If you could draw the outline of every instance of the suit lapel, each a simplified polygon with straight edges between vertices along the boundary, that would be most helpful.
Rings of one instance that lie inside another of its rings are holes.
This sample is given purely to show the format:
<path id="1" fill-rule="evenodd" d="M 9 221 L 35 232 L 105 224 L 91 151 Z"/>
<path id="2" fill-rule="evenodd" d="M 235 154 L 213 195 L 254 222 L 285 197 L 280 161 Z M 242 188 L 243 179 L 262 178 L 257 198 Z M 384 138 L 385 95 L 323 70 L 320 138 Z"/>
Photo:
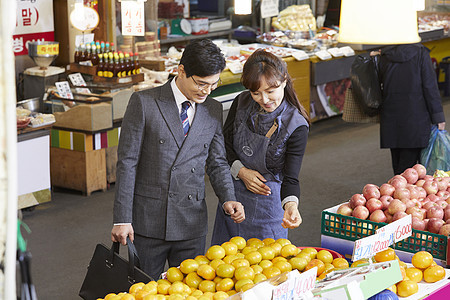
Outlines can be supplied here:
<path id="1" fill-rule="evenodd" d="M 171 81 L 169 81 L 161 87 L 161 91 L 160 98 L 159 96 L 160 101 L 156 101 L 160 110 L 161 114 L 173 136 L 176 141 L 178 148 L 181 148 L 185 138 L 184 137 L 183 130 L 180 118 L 178 109 L 170 84 Z"/>

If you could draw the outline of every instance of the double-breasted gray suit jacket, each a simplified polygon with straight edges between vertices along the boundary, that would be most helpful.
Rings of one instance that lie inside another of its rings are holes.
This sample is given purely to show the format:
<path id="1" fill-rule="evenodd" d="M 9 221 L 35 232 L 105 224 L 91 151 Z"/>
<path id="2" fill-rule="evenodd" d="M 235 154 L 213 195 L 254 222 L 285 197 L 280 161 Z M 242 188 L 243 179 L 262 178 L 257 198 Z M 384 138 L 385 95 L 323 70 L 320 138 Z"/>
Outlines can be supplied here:
<path id="1" fill-rule="evenodd" d="M 225 149 L 222 131 L 222 104 L 209 96 L 203 104 L 196 104 L 196 112 L 187 137 L 184 136 L 178 108 L 169 81 L 163 86 L 134 93 L 131 97 L 123 119 L 119 141 L 115 200 L 114 205 L 114 223 L 132 223 L 135 233 L 145 236 L 170 241 L 192 239 L 207 235 L 207 209 L 205 201 L 205 171 L 209 175 L 212 186 L 220 202 L 235 201 L 234 189 L 228 163 L 225 156 Z"/>

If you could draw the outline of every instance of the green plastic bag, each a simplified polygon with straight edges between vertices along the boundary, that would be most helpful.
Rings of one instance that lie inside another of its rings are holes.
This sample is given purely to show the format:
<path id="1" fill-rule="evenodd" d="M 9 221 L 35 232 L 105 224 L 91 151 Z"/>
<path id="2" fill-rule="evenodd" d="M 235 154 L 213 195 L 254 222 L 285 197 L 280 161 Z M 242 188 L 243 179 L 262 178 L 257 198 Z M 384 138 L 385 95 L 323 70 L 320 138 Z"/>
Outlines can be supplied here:
<path id="1" fill-rule="evenodd" d="M 420 159 L 420 163 L 424 165 L 427 170 L 427 174 L 431 175 L 437 170 L 450 171 L 450 136 L 446 130 L 438 130 L 437 126 L 433 125 L 431 132 L 428 146 L 422 150 Z"/>

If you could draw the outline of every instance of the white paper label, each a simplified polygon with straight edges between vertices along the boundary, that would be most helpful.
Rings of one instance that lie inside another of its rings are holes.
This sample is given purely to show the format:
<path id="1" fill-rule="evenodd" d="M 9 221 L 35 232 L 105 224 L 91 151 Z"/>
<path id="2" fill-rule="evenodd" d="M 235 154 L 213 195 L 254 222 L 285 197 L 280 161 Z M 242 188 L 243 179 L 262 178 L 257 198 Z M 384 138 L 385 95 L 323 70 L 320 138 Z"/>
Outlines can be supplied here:
<path id="1" fill-rule="evenodd" d="M 69 99 L 73 99 L 73 95 L 71 91 L 70 86 L 68 81 L 64 81 L 60 82 L 56 82 L 55 85 L 57 88 L 59 95 L 63 98 Z"/>
<path id="2" fill-rule="evenodd" d="M 122 31 L 122 35 L 127 36 L 125 35 L 138 36 L 144 36 L 145 32 L 145 24 L 144 3 L 140 1 L 121 1 Z"/>
<path id="3" fill-rule="evenodd" d="M 266 18 L 276 16 L 279 14 L 279 8 L 278 10 L 279 4 L 279 0 L 261 0 L 261 16 L 262 18 Z"/>
<path id="4" fill-rule="evenodd" d="M 82 73 L 72 73 L 74 74 L 69 74 L 68 76 L 73 86 L 86 86 L 86 83 L 84 79 L 81 74 Z M 76 92 L 79 93 L 90 93 L 90 90 L 87 88 L 76 88 Z"/>

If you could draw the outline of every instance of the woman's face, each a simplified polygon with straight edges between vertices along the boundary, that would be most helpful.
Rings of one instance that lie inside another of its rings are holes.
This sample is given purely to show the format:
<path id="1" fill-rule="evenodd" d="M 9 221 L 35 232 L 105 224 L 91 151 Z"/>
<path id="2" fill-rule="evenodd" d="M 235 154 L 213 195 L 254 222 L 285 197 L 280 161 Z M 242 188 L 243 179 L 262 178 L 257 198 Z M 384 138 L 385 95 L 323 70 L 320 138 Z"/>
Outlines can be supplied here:
<path id="1" fill-rule="evenodd" d="M 284 89 L 286 85 L 286 81 L 280 82 L 278 86 L 269 86 L 264 77 L 261 80 L 261 84 L 258 90 L 254 92 L 250 91 L 252 97 L 254 101 L 258 103 L 266 112 L 273 112 L 281 103 L 284 97 Z"/>

